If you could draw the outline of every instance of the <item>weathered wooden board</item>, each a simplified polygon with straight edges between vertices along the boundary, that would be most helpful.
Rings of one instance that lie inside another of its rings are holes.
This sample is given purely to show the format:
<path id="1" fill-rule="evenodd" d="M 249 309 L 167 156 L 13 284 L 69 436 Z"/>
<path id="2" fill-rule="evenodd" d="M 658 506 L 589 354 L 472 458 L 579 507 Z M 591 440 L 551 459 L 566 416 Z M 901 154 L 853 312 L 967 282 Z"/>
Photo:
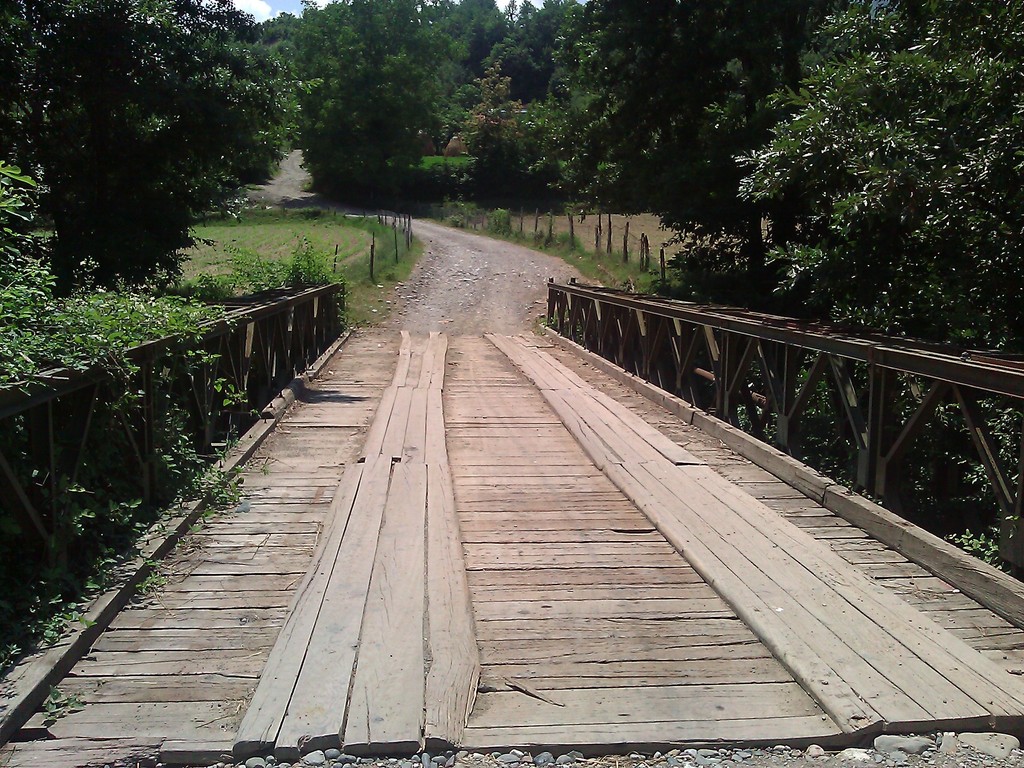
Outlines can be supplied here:
<path id="1" fill-rule="evenodd" d="M 363 472 L 364 480 L 353 500 L 352 512 L 325 579 L 318 580 L 319 600 L 314 599 L 315 613 L 303 621 L 303 636 L 294 642 L 282 636 L 282 658 L 288 664 L 267 689 L 265 699 L 272 719 L 258 718 L 259 730 L 239 732 L 235 753 L 244 754 L 260 742 L 263 749 L 276 742 L 275 753 L 282 759 L 295 759 L 308 742 L 310 749 L 337 747 L 359 639 L 361 622 L 390 483 L 391 461 L 383 457 L 368 462 Z M 243 736 L 251 732 L 258 734 L 243 741 Z"/>
<path id="2" fill-rule="evenodd" d="M 295 688 L 306 657 L 306 650 L 310 643 L 343 545 L 354 537 L 351 532 L 361 527 L 371 512 L 360 506 L 360 514 L 352 517 L 356 502 L 386 483 L 390 464 L 377 461 L 367 466 L 356 464 L 349 468 L 339 490 L 329 529 L 305 578 L 297 591 L 291 610 L 270 654 L 254 696 L 247 709 L 236 736 L 235 753 L 239 756 L 246 756 L 268 749 L 278 738 L 290 699 Z M 348 528 L 350 521 L 355 525 L 352 529 Z"/>
<path id="3" fill-rule="evenodd" d="M 56 765 L 65 768 L 91 768 L 111 764 L 134 765 L 150 764 L 156 761 L 163 739 L 159 737 L 147 739 L 141 737 L 129 738 L 73 738 L 11 743 L 0 749 L 0 764 L 7 768 L 51 768 Z"/>
<path id="4" fill-rule="evenodd" d="M 441 744 L 458 745 L 474 702 L 480 671 L 479 653 L 473 627 L 473 617 L 459 525 L 456 514 L 452 481 L 447 464 L 428 466 L 427 575 L 429 669 L 426 680 L 424 738 L 429 749 Z"/>
<path id="5" fill-rule="evenodd" d="M 415 751 L 420 747 L 423 731 L 425 666 L 423 628 L 425 612 L 425 517 L 427 502 L 427 467 L 422 464 L 397 464 L 394 471 L 363 618 L 358 654 L 342 741 L 347 751 L 361 753 L 383 750 Z"/>

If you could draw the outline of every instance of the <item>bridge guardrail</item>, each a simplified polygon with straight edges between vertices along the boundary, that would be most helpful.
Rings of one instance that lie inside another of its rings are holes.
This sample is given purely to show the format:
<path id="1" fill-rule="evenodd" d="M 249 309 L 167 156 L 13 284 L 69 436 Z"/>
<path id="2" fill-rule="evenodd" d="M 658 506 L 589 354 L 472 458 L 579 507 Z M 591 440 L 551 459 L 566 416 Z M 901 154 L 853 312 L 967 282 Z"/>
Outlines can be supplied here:
<path id="1" fill-rule="evenodd" d="M 1024 430 L 1020 429 L 1024 400 L 1024 359 L 988 351 L 967 350 L 874 334 L 850 333 L 839 327 L 715 305 L 703 305 L 573 283 L 565 285 L 549 282 L 547 322 L 561 335 L 698 407 L 801 459 L 801 419 L 806 420 L 812 402 L 826 386 L 832 407 L 834 429 L 849 445 L 851 483 L 899 514 L 904 514 L 903 481 L 908 471 L 907 453 L 945 404 L 955 405 L 968 435 L 974 459 L 983 471 L 1000 523 L 1000 556 L 1015 567 L 1024 567 L 1024 529 L 1020 522 L 1024 489 Z M 992 429 L 993 413 L 1003 414 L 998 440 Z M 1007 451 L 1006 418 L 1015 423 L 1009 440 L 1017 450 Z"/>
<path id="2" fill-rule="evenodd" d="M 343 286 L 333 285 L 302 289 L 282 289 L 226 304 L 226 317 L 202 326 L 199 343 L 169 336 L 128 349 L 125 358 L 133 367 L 129 385 L 136 394 L 128 408 L 111 408 L 118 434 L 109 442 L 128 446 L 123 460 L 138 471 L 138 497 L 147 505 L 154 493 L 157 421 L 167 415 L 167 403 L 173 400 L 187 412 L 187 430 L 198 454 L 213 457 L 216 449 L 257 421 L 259 410 L 332 344 L 342 330 Z M 18 439 L 0 445 L 0 502 L 35 542 L 44 544 L 53 553 L 60 550 L 63 491 L 78 482 L 79 469 L 94 426 L 96 409 L 110 406 L 118 396 L 111 372 L 98 365 L 86 371 L 50 370 L 37 377 L 25 388 L 0 390 L 0 427 Z M 192 362 L 188 367 L 174 364 L 187 354 Z"/>

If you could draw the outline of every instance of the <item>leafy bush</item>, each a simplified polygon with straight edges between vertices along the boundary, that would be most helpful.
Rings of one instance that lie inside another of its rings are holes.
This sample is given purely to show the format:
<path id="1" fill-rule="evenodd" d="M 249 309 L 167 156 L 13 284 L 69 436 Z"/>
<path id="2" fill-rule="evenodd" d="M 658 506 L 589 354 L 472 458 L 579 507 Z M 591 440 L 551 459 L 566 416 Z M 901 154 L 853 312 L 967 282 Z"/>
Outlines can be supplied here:
<path id="1" fill-rule="evenodd" d="M 499 208 L 491 212 L 487 219 L 487 229 L 496 234 L 504 236 L 511 236 L 512 232 L 512 224 L 510 211 L 506 209 Z"/>
<path id="2" fill-rule="evenodd" d="M 133 455 L 134 446 L 124 427 L 137 400 L 139 387 L 125 352 L 141 342 L 165 336 L 198 337 L 203 322 L 223 315 L 221 310 L 175 297 L 158 297 L 144 293 L 81 292 L 59 300 L 53 293 L 54 277 L 40 258 L 42 244 L 31 235 L 33 183 L 15 168 L 0 162 L 0 353 L 0 390 L 24 385 L 45 370 L 57 367 L 84 370 L 100 363 L 111 374 L 93 403 L 86 440 L 71 476 L 38 478 L 38 464 L 32 461 L 25 413 L 0 420 L 0 450 L 22 483 L 41 492 L 44 503 L 56 511 L 49 523 L 53 535 L 46 548 L 37 533 L 24 530 L 6 503 L 0 511 L 0 669 L 36 642 L 50 643 L 58 639 L 66 624 L 81 618 L 74 602 L 105 587 L 115 565 L 131 555 L 137 535 L 158 516 L 160 504 L 201 491 L 208 468 L 207 458 L 198 455 L 183 402 L 171 396 L 170 382 L 187 379 L 204 360 L 203 355 L 178 355 L 164 365 L 159 378 L 160 397 L 154 397 L 155 490 L 150 508 L 142 505 L 137 467 L 126 466 L 125 457 Z M 53 448 L 59 453 L 65 448 L 58 434 Z"/>

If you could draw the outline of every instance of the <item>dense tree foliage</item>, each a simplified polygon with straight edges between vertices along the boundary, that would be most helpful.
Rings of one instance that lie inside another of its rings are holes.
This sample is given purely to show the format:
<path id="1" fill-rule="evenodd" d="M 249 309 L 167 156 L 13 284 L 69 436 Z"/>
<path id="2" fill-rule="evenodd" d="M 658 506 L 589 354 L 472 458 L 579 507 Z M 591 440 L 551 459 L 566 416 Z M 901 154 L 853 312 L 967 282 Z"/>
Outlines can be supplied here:
<path id="1" fill-rule="evenodd" d="M 566 75 L 557 65 L 556 54 L 561 46 L 561 35 L 567 20 L 578 6 L 577 0 L 548 0 L 538 9 L 527 1 L 520 6 L 512 3 L 508 34 L 493 46 L 487 60 L 490 65 L 497 65 L 503 75 L 510 79 L 510 95 L 514 99 L 527 103 L 545 100 L 551 91 L 562 85 Z"/>
<path id="2" fill-rule="evenodd" d="M 307 7 L 296 40 L 297 70 L 305 85 L 300 97 L 300 145 L 317 186 L 349 196 L 375 190 L 395 189 L 403 173 L 420 159 L 419 132 L 432 127 L 436 119 L 437 73 L 444 42 L 431 27 L 432 7 L 416 0 L 343 0 L 321 8 Z"/>
<path id="3" fill-rule="evenodd" d="M 737 192 L 743 173 L 735 157 L 763 145 L 785 108 L 770 97 L 781 88 L 798 88 L 811 33 L 835 4 L 834 0 L 782 0 L 768 4 L 746 0 L 712 0 L 695 4 L 660 0 L 629 6 L 612 0 L 589 1 L 572 31 L 568 64 L 572 67 L 573 107 L 563 132 L 563 147 L 573 187 L 583 196 L 625 212 L 649 211 L 659 214 L 666 225 L 687 237 L 686 282 L 712 299 L 749 302 L 772 285 L 775 275 L 765 259 L 769 242 L 786 242 L 793 232 L 793 215 L 785 199 L 742 199 Z"/>
<path id="4" fill-rule="evenodd" d="M 12 76 L 2 78 L 0 156 L 20 159 L 38 175 L 43 186 L 42 209 L 52 219 L 56 236 L 51 249 L 54 266 L 64 282 L 88 280 L 107 285 L 119 280 L 137 284 L 177 270 L 179 250 L 190 243 L 188 229 L 194 217 L 236 188 L 240 180 L 266 173 L 280 143 L 280 102 L 274 62 L 257 43 L 251 18 L 234 10 L 229 0 L 60 0 L 46 3 L 24 0 L 15 4 L 13 25 L 5 28 L 15 56 L 0 63 Z"/>
<path id="5" fill-rule="evenodd" d="M 744 189 L 749 200 L 799 200 L 802 208 L 796 235 L 778 258 L 789 268 L 788 295 L 814 312 L 898 332 L 983 345 L 1024 347 L 1024 311 L 1017 292 L 1024 281 L 1024 156 L 1024 9 L 1019 4 L 980 0 L 951 3 L 931 0 L 873 13 L 859 6 L 834 21 L 823 33 L 825 44 L 837 54 L 821 63 L 785 102 L 796 114 L 777 128 L 771 144 L 751 155 L 752 173 Z"/>

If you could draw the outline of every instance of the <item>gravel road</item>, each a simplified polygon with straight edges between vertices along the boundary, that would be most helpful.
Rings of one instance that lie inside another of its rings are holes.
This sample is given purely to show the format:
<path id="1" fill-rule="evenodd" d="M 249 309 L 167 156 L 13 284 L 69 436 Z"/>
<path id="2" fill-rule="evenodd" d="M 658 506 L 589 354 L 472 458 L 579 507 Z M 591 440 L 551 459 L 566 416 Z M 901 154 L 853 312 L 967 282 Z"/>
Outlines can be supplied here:
<path id="1" fill-rule="evenodd" d="M 546 306 L 546 282 L 550 276 L 561 282 L 579 276 L 578 272 L 560 259 L 524 247 L 424 221 L 415 221 L 414 234 L 425 243 L 425 251 L 408 281 L 397 289 L 397 310 L 389 321 L 392 327 L 422 333 L 437 330 L 453 335 L 473 335 L 488 332 L 512 334 L 528 330 L 536 319 L 544 314 Z"/>
<path id="2" fill-rule="evenodd" d="M 407 282 L 397 285 L 392 314 L 385 327 L 419 333 L 440 331 L 453 335 L 479 334 L 489 332 L 511 334 L 529 330 L 545 309 L 547 279 L 553 277 L 560 282 L 579 276 L 578 272 L 560 259 L 523 247 L 418 219 L 414 224 L 414 235 L 424 243 L 424 253 Z M 310 177 L 302 165 L 301 152 L 293 151 L 283 161 L 278 174 L 272 181 L 248 192 L 253 203 L 286 208 L 318 207 L 352 213 L 362 213 L 359 209 L 337 204 L 306 189 Z"/>

